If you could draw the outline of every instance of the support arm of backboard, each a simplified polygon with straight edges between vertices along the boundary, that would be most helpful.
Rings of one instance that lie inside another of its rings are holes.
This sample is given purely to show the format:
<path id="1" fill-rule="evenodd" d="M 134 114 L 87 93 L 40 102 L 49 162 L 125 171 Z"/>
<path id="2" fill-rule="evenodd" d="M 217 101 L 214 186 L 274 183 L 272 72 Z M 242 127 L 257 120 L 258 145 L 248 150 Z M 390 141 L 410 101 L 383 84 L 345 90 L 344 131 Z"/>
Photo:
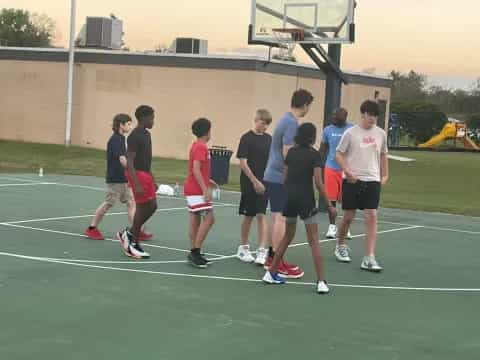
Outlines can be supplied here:
<path id="1" fill-rule="evenodd" d="M 303 49 L 316 65 L 325 73 L 332 72 L 341 79 L 344 84 L 348 84 L 348 80 L 344 73 L 341 70 L 337 64 L 330 58 L 328 54 L 320 45 L 308 44 L 300 44 Z M 324 61 L 322 61 L 316 52 L 322 57 Z"/>

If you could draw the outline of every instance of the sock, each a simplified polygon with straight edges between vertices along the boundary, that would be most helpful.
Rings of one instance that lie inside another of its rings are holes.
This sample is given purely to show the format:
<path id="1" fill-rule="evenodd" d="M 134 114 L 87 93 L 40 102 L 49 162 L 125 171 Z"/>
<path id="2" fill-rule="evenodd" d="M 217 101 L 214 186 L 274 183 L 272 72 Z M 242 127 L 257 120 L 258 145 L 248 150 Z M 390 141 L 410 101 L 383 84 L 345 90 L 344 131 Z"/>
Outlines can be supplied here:
<path id="1" fill-rule="evenodd" d="M 88 229 L 91 230 L 92 230 L 96 228 L 96 226 L 89 226 Z"/>
<path id="2" fill-rule="evenodd" d="M 200 255 L 200 250 L 202 249 L 198 248 L 192 248 L 191 251 L 192 254 Z"/>

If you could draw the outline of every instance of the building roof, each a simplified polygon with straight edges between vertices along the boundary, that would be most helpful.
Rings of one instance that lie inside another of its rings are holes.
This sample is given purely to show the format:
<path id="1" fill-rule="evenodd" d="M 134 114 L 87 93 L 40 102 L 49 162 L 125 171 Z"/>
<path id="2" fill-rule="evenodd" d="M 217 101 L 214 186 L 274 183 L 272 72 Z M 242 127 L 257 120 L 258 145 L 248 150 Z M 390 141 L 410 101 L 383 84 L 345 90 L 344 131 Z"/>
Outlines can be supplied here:
<path id="1" fill-rule="evenodd" d="M 317 67 L 313 65 L 279 61 L 275 60 L 268 61 L 260 56 L 221 55 L 171 54 L 148 52 L 135 52 L 89 49 L 75 49 L 75 63 L 88 63 L 148 66 L 175 67 L 253 71 L 320 79 L 326 79 L 325 74 Z M 0 60 L 39 61 L 68 62 L 68 50 L 56 48 L 30 48 L 0 47 Z M 376 75 L 350 72 L 345 72 L 346 76 L 350 83 L 392 88 L 392 80 L 388 77 Z"/>

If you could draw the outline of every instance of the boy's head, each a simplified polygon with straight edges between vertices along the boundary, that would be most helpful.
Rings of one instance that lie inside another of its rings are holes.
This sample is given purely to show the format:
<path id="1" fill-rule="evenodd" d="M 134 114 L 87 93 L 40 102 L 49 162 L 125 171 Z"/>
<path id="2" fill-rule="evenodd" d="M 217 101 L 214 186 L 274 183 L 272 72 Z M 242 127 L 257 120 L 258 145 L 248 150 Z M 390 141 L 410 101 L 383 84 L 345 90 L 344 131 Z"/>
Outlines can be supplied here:
<path id="1" fill-rule="evenodd" d="M 293 93 L 291 100 L 291 108 L 294 109 L 299 117 L 303 117 L 307 114 L 314 99 L 313 95 L 308 91 L 303 89 L 299 89 Z"/>
<path id="2" fill-rule="evenodd" d="M 269 111 L 265 109 L 260 109 L 256 111 L 255 122 L 255 130 L 256 132 L 261 134 L 265 133 L 272 121 L 272 117 Z"/>
<path id="3" fill-rule="evenodd" d="M 137 108 L 135 112 L 135 116 L 138 122 L 138 125 L 144 127 L 148 129 L 152 129 L 154 122 L 154 112 L 153 108 L 147 105 L 142 105 L 138 107 Z"/>
<path id="4" fill-rule="evenodd" d="M 128 133 L 131 129 L 132 124 L 132 120 L 130 116 L 126 114 L 117 114 L 114 118 L 113 120 L 112 129 L 115 133 L 119 133 L 123 135 Z"/>
<path id="5" fill-rule="evenodd" d="M 192 127 L 191 125 L 192 132 L 198 139 L 203 138 L 207 143 L 210 139 L 211 127 L 211 121 L 205 118 L 199 118 L 193 122 Z"/>
<path id="6" fill-rule="evenodd" d="M 348 115 L 348 113 L 346 109 L 344 108 L 339 108 L 335 110 L 332 117 L 332 124 L 339 127 L 343 127 L 346 123 Z"/>
<path id="7" fill-rule="evenodd" d="M 377 102 L 370 100 L 366 100 L 368 101 L 363 102 L 360 108 L 361 116 L 361 126 L 366 129 L 369 129 L 376 125 L 378 118 L 379 113 L 380 111 L 379 106 Z"/>
<path id="8" fill-rule="evenodd" d="M 302 124 L 301 124 L 298 129 L 297 133 L 295 137 L 295 143 L 300 146 L 309 147 L 314 145 L 316 141 L 316 128 L 314 124 L 307 122 Z"/>

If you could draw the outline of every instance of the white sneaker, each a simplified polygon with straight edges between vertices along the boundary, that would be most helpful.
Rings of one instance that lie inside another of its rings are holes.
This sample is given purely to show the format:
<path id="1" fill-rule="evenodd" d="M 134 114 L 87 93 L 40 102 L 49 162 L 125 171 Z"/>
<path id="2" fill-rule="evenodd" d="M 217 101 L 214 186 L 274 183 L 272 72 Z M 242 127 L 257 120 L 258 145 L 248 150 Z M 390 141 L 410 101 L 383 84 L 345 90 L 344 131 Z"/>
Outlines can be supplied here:
<path id="1" fill-rule="evenodd" d="M 336 245 L 335 251 L 334 253 L 337 260 L 341 262 L 350 262 L 351 260 L 349 253 L 350 250 L 348 246 L 346 245 Z"/>
<path id="2" fill-rule="evenodd" d="M 268 249 L 264 248 L 258 248 L 257 251 L 256 259 L 255 260 L 255 264 L 262 266 L 265 264 L 268 256 Z"/>
<path id="3" fill-rule="evenodd" d="M 251 263 L 255 261 L 255 259 L 252 255 L 249 249 L 249 245 L 240 245 L 238 248 L 237 254 L 237 258 L 243 262 L 247 263 Z"/>
<path id="4" fill-rule="evenodd" d="M 262 279 L 263 282 L 269 284 L 285 284 L 286 282 L 286 280 L 277 273 L 271 273 L 270 271 L 266 271 L 266 272 L 263 278 Z"/>
<path id="5" fill-rule="evenodd" d="M 354 238 L 353 237 L 349 229 L 346 236 L 346 238 L 350 240 Z"/>
<path id="6" fill-rule="evenodd" d="M 327 231 L 326 236 L 329 239 L 335 239 L 337 234 L 337 226 L 334 224 L 330 224 Z"/>
<path id="7" fill-rule="evenodd" d="M 126 229 L 123 231 L 117 232 L 116 236 L 119 241 L 123 251 L 124 251 L 127 256 L 131 256 L 129 254 L 129 247 L 131 239 L 130 238 L 131 234 L 130 236 L 128 229 Z"/>
<path id="8" fill-rule="evenodd" d="M 326 281 L 322 280 L 317 282 L 317 293 L 322 294 L 328 294 L 330 290 L 329 289 L 328 285 L 327 285 Z"/>
<path id="9" fill-rule="evenodd" d="M 379 265 L 374 256 L 365 256 L 361 264 L 361 269 L 372 272 L 381 272 L 383 269 L 383 267 Z"/>
<path id="10" fill-rule="evenodd" d="M 149 253 L 145 252 L 138 243 L 130 243 L 129 247 L 129 251 L 132 257 L 136 259 L 146 259 L 150 257 Z"/>

